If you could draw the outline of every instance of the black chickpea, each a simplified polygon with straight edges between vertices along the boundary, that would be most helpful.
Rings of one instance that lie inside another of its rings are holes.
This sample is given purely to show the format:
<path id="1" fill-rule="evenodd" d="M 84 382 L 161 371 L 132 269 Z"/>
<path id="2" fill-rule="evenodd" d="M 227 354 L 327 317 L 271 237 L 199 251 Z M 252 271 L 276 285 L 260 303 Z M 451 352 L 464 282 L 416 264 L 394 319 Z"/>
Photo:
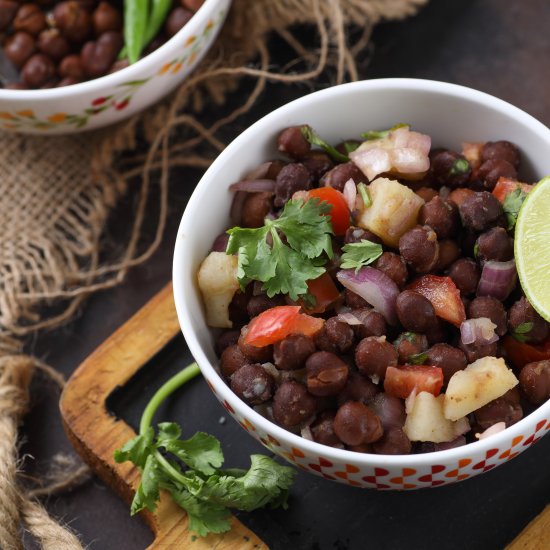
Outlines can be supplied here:
<path id="1" fill-rule="evenodd" d="M 443 150 L 434 155 L 431 160 L 431 166 L 434 179 L 438 184 L 453 187 L 458 187 L 466 184 L 471 174 L 471 168 L 467 160 L 461 155 L 453 151 Z"/>
<path id="2" fill-rule="evenodd" d="M 299 160 L 307 155 L 307 153 L 311 150 L 311 146 L 302 133 L 302 126 L 293 126 L 285 129 L 278 135 L 277 142 L 277 147 L 279 151 L 294 159 Z"/>
<path id="3" fill-rule="evenodd" d="M 329 171 L 324 174 L 320 181 L 320 185 L 333 187 L 339 191 L 343 191 L 344 185 L 350 178 L 357 183 L 363 181 L 365 177 L 355 164 L 348 162 L 349 163 L 339 164 Z"/>
<path id="4" fill-rule="evenodd" d="M 273 400 L 273 416 L 275 421 L 282 426 L 291 428 L 298 425 L 311 417 L 316 412 L 317 406 L 317 400 L 309 393 L 304 385 L 295 381 L 284 381 L 278 388 L 275 393 Z"/>
<path id="5" fill-rule="evenodd" d="M 231 378 L 230 386 L 233 392 L 249 405 L 258 405 L 271 399 L 273 394 L 274 382 L 273 378 L 261 365 L 255 364 L 246 364 L 237 370 Z"/>
<path id="6" fill-rule="evenodd" d="M 350 401 L 342 405 L 337 411 L 333 425 L 334 431 L 338 438 L 345 443 L 353 446 L 371 443 L 380 439 L 384 433 L 378 417 L 374 414 L 370 408 L 362 403 Z"/>
<path id="7" fill-rule="evenodd" d="M 460 225 L 460 221 L 457 206 L 452 202 L 443 200 L 440 196 L 436 196 L 421 207 L 418 220 L 421 225 L 426 225 L 432 228 L 436 232 L 438 239 L 447 239 L 455 236 L 459 229 Z"/>
<path id="8" fill-rule="evenodd" d="M 398 287 L 403 288 L 408 278 L 408 273 L 406 263 L 403 257 L 392 252 L 385 252 L 374 262 L 374 267 L 385 273 L 386 275 L 396 283 Z"/>
<path id="9" fill-rule="evenodd" d="M 283 167 L 277 176 L 275 190 L 275 197 L 274 202 L 275 206 L 280 207 L 284 205 L 289 200 L 296 191 L 301 191 L 309 189 L 310 185 L 310 179 L 309 172 L 302 163 L 292 163 Z"/>
<path id="10" fill-rule="evenodd" d="M 397 365 L 398 357 L 397 351 L 394 346 L 385 340 L 385 337 L 367 337 L 360 341 L 355 350 L 355 362 L 360 372 L 366 376 L 383 379 L 388 367 Z"/>
<path id="11" fill-rule="evenodd" d="M 456 286 L 465 297 L 475 293 L 478 285 L 481 274 L 480 270 L 476 262 L 470 258 L 466 258 L 464 257 L 457 260 L 450 266 L 447 272 L 448 276 L 452 279 Z"/>
<path id="12" fill-rule="evenodd" d="M 418 273 L 427 273 L 433 269 L 437 262 L 439 253 L 439 246 L 436 233 L 428 226 L 418 226 L 404 233 L 399 240 L 399 252 L 406 262 Z"/>
<path id="13" fill-rule="evenodd" d="M 508 313 L 508 328 L 510 332 L 515 333 L 522 326 L 522 338 L 526 343 L 539 344 L 543 342 L 548 338 L 550 331 L 549 325 L 534 309 L 526 299 L 523 297 L 513 304 Z"/>
<path id="14" fill-rule="evenodd" d="M 427 350 L 427 354 L 426 363 L 433 366 L 443 369 L 444 383 L 447 384 L 450 379 L 457 371 L 462 370 L 467 367 L 467 361 L 465 353 L 461 350 L 446 343 L 437 343 Z"/>
<path id="15" fill-rule="evenodd" d="M 307 390 L 313 395 L 321 397 L 337 395 L 344 387 L 348 378 L 349 370 L 348 365 L 336 355 L 329 352 L 322 351 L 318 351 L 309 356 L 306 361 L 307 383 Z"/>
<path id="16" fill-rule="evenodd" d="M 479 236 L 476 242 L 475 248 L 477 260 L 481 263 L 488 261 L 508 261 L 512 259 L 514 254 L 513 245 L 513 240 L 504 228 L 500 227 L 494 227 Z"/>
<path id="17" fill-rule="evenodd" d="M 316 351 L 315 345 L 311 337 L 296 334 L 288 336 L 282 340 L 274 344 L 274 349 L 273 353 L 275 365 L 280 369 L 286 371 L 299 369 L 304 367 L 307 359 Z"/>
<path id="18" fill-rule="evenodd" d="M 535 404 L 540 404 L 550 398 L 550 360 L 546 360 L 526 364 L 522 369 L 519 376 L 519 380 L 521 387 L 531 402 Z"/>
<path id="19" fill-rule="evenodd" d="M 399 320 L 403 327 L 409 331 L 421 333 L 427 333 L 435 324 L 436 320 L 436 316 L 434 308 L 431 302 L 421 294 L 412 290 L 405 290 L 398 295 L 396 303 L 396 309 Z"/>
<path id="20" fill-rule="evenodd" d="M 483 317 L 488 318 L 496 325 L 495 331 L 497 335 L 502 336 L 507 332 L 507 313 L 501 301 L 489 296 L 475 297 L 468 307 L 468 318 L 479 318 Z"/>

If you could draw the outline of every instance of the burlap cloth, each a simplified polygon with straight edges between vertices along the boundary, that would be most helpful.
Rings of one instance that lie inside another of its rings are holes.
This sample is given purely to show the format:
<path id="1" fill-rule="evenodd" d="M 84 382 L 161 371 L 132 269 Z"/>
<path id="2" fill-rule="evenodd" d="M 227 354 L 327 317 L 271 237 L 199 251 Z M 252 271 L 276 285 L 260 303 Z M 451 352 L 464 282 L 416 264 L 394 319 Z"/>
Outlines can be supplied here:
<path id="1" fill-rule="evenodd" d="M 161 242 L 166 219 L 170 168 L 176 166 L 206 167 L 224 145 L 218 136 L 221 128 L 249 110 L 268 81 L 295 82 L 311 81 L 328 70 L 334 83 L 357 79 L 356 59 L 365 51 L 373 26 L 381 20 L 400 19 L 415 13 L 427 0 L 234 0 L 226 25 L 207 58 L 172 96 L 149 112 L 114 128 L 70 137 L 31 137 L 0 133 L 0 549 L 22 549 L 22 534 L 26 529 L 43 548 L 54 550 L 82 548 L 77 537 L 50 517 L 35 497 L 65 488 L 82 478 L 83 468 L 79 467 L 49 487 L 30 490 L 18 481 L 17 428 L 29 404 L 29 385 L 34 372 L 40 368 L 62 385 L 62 379 L 55 371 L 22 353 L 25 336 L 40 329 L 55 327 L 70 320 L 88 294 L 120 284 L 131 267 L 148 260 Z M 102 236 L 110 212 L 128 189 L 138 197 L 133 215 L 131 235 L 114 261 L 105 262 Z M 204 107 L 213 103 L 223 105 L 227 93 L 234 90 L 243 76 L 255 79 L 251 92 L 243 95 L 243 104 L 207 128 L 200 121 Z M 268 39 L 276 32 L 295 51 L 300 63 L 276 70 L 271 67 Z M 144 249 L 139 248 L 142 223 L 153 194 L 158 197 L 159 212 L 156 233 Z M 317 33 L 317 47 L 312 50 L 301 44 L 300 33 L 307 25 Z"/>

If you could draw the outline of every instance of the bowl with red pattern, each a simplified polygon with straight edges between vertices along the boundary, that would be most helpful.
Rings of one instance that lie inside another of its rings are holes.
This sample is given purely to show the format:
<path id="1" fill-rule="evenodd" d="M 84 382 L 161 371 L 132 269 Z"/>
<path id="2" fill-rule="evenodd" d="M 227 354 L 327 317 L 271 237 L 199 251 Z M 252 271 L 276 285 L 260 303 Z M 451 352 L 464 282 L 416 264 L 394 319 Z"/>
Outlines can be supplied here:
<path id="1" fill-rule="evenodd" d="M 399 122 L 405 122 L 431 136 L 433 143 L 460 150 L 462 142 L 473 140 L 484 142 L 500 139 L 512 141 L 520 146 L 523 159 L 523 177 L 535 182 L 549 171 L 550 130 L 525 112 L 497 98 L 475 90 L 447 83 L 409 79 L 381 79 L 341 85 L 305 96 L 270 113 L 246 130 L 225 149 L 204 175 L 193 194 L 183 216 L 176 241 L 173 268 L 174 297 L 179 320 L 185 339 L 210 388 L 220 402 L 246 432 L 271 451 L 300 469 L 331 480 L 366 488 L 403 490 L 439 486 L 463 480 L 488 471 L 509 461 L 532 445 L 550 430 L 550 402 L 545 402 L 514 424 L 489 436 L 458 447 L 432 452 L 402 455 L 383 455 L 326 446 L 287 430 L 257 412 L 234 393 L 220 374 L 218 357 L 215 350 L 215 335 L 206 322 L 206 315 L 197 281 L 197 273 L 215 238 L 230 226 L 231 185 L 266 160 L 279 157 L 275 140 L 282 129 L 294 125 L 309 124 L 329 143 L 336 143 L 369 129 L 388 128 Z"/>
<path id="2" fill-rule="evenodd" d="M 158 48 L 131 65 L 101 77 L 68 86 L 47 89 L 25 90 L 0 88 L 0 130 L 47 135 L 69 133 L 97 128 L 116 123 L 137 113 L 156 102 L 176 88 L 197 65 L 209 49 L 224 23 L 230 4 L 230 0 L 205 0 L 203 4 L 185 25 L 173 36 Z"/>

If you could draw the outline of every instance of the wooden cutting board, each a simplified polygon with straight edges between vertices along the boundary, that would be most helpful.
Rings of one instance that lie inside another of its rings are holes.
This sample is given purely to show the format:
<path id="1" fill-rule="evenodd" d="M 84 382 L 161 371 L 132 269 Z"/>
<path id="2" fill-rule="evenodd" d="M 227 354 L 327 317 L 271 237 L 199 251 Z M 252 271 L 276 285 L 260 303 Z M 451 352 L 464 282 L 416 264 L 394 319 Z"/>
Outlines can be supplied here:
<path id="1" fill-rule="evenodd" d="M 69 380 L 61 397 L 60 407 L 66 433 L 77 451 L 92 470 L 130 504 L 139 482 L 139 471 L 129 463 L 117 464 L 113 458 L 114 451 L 136 435 L 133 429 L 122 420 L 116 418 L 108 412 L 106 401 L 113 391 L 127 383 L 136 373 L 143 366 L 165 347 L 180 331 L 172 296 L 172 285 L 169 284 L 95 351 L 75 372 Z M 243 550 L 258 550 L 269 548 L 257 536 L 236 519 L 232 519 L 232 531 L 221 535 L 211 535 L 205 538 L 195 538 L 187 529 L 187 519 L 185 513 L 164 493 L 157 511 L 153 514 L 146 511 L 141 514 L 156 536 L 150 549 L 171 548 L 187 548 L 192 544 L 192 549 Z M 550 550 L 550 505 L 545 510 L 526 527 L 505 550 Z"/>
<path id="2" fill-rule="evenodd" d="M 172 285 L 169 284 L 86 359 L 69 380 L 61 397 L 60 408 L 65 429 L 69 439 L 82 458 L 102 480 L 130 504 L 141 477 L 139 471 L 129 463 L 117 464 L 113 458 L 114 451 L 136 435 L 133 429 L 122 420 L 116 418 L 107 411 L 106 400 L 114 390 L 128 382 L 136 372 L 167 345 L 180 331 L 172 296 Z M 142 512 L 142 517 L 156 535 L 150 549 L 191 547 L 195 549 L 239 550 L 266 549 L 266 545 L 240 522 L 233 517 L 231 531 L 220 535 L 210 535 L 204 538 L 195 537 L 188 531 L 186 513 L 173 503 L 166 493 L 162 496 L 156 513 Z"/>

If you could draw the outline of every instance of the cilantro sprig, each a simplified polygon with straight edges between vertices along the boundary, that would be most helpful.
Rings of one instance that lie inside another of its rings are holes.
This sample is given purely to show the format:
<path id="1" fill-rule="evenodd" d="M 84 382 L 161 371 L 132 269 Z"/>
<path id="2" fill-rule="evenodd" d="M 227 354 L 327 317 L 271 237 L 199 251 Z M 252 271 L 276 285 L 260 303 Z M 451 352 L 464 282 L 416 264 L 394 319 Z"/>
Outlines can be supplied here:
<path id="1" fill-rule="evenodd" d="M 362 267 L 372 263 L 383 254 L 383 249 L 381 245 L 362 238 L 362 240 L 358 243 L 350 243 L 345 245 L 342 249 L 344 252 L 341 257 L 341 269 L 356 269 L 356 273 Z"/>
<path id="2" fill-rule="evenodd" d="M 195 362 L 173 377 L 158 390 L 145 409 L 141 419 L 139 435 L 124 445 L 122 449 L 116 451 L 114 457 L 117 462 L 130 461 L 141 470 L 141 481 L 131 505 L 131 515 L 135 514 L 144 509 L 155 511 L 162 489 L 168 491 L 175 502 L 187 512 L 189 520 L 189 529 L 200 536 L 228 531 L 230 527 L 230 508 L 249 511 L 268 505 L 272 507 L 285 507 L 289 489 L 295 473 L 292 468 L 280 465 L 272 459 L 263 455 L 252 455 L 250 469 L 220 469 L 224 461 L 220 443 L 214 436 L 200 432 L 185 440 L 181 439 L 181 428 L 175 423 L 162 423 L 158 425 L 156 433 L 151 425 L 155 412 L 168 396 L 185 383 L 201 373 Z"/>
<path id="3" fill-rule="evenodd" d="M 334 160 L 338 162 L 349 162 L 349 157 L 339 152 L 336 148 L 329 144 L 320 137 L 311 127 L 307 125 L 303 125 L 301 128 L 301 132 L 303 136 L 310 144 L 315 145 L 320 147 Z M 350 144 L 346 145 L 346 150 L 350 152 L 355 149 L 349 150 Z"/>
<path id="4" fill-rule="evenodd" d="M 515 226 L 519 211 L 527 195 L 522 189 L 520 185 L 517 185 L 517 187 L 505 197 L 503 204 L 503 210 L 506 216 L 508 225 L 508 230 L 512 230 Z"/>
<path id="5" fill-rule="evenodd" d="M 288 294 L 293 301 L 308 295 L 307 281 L 321 276 L 325 272 L 324 263 L 333 256 L 331 237 L 333 233 L 329 215 L 332 208 L 327 202 L 316 199 L 311 199 L 305 202 L 301 200 L 291 200 L 286 203 L 280 217 L 274 220 L 266 219 L 264 226 L 255 229 L 235 227 L 227 231 L 230 236 L 226 251 L 228 255 L 238 253 L 238 263 L 237 276 L 242 289 L 251 281 L 255 280 L 263 282 L 263 288 L 269 297 L 279 294 Z"/>

